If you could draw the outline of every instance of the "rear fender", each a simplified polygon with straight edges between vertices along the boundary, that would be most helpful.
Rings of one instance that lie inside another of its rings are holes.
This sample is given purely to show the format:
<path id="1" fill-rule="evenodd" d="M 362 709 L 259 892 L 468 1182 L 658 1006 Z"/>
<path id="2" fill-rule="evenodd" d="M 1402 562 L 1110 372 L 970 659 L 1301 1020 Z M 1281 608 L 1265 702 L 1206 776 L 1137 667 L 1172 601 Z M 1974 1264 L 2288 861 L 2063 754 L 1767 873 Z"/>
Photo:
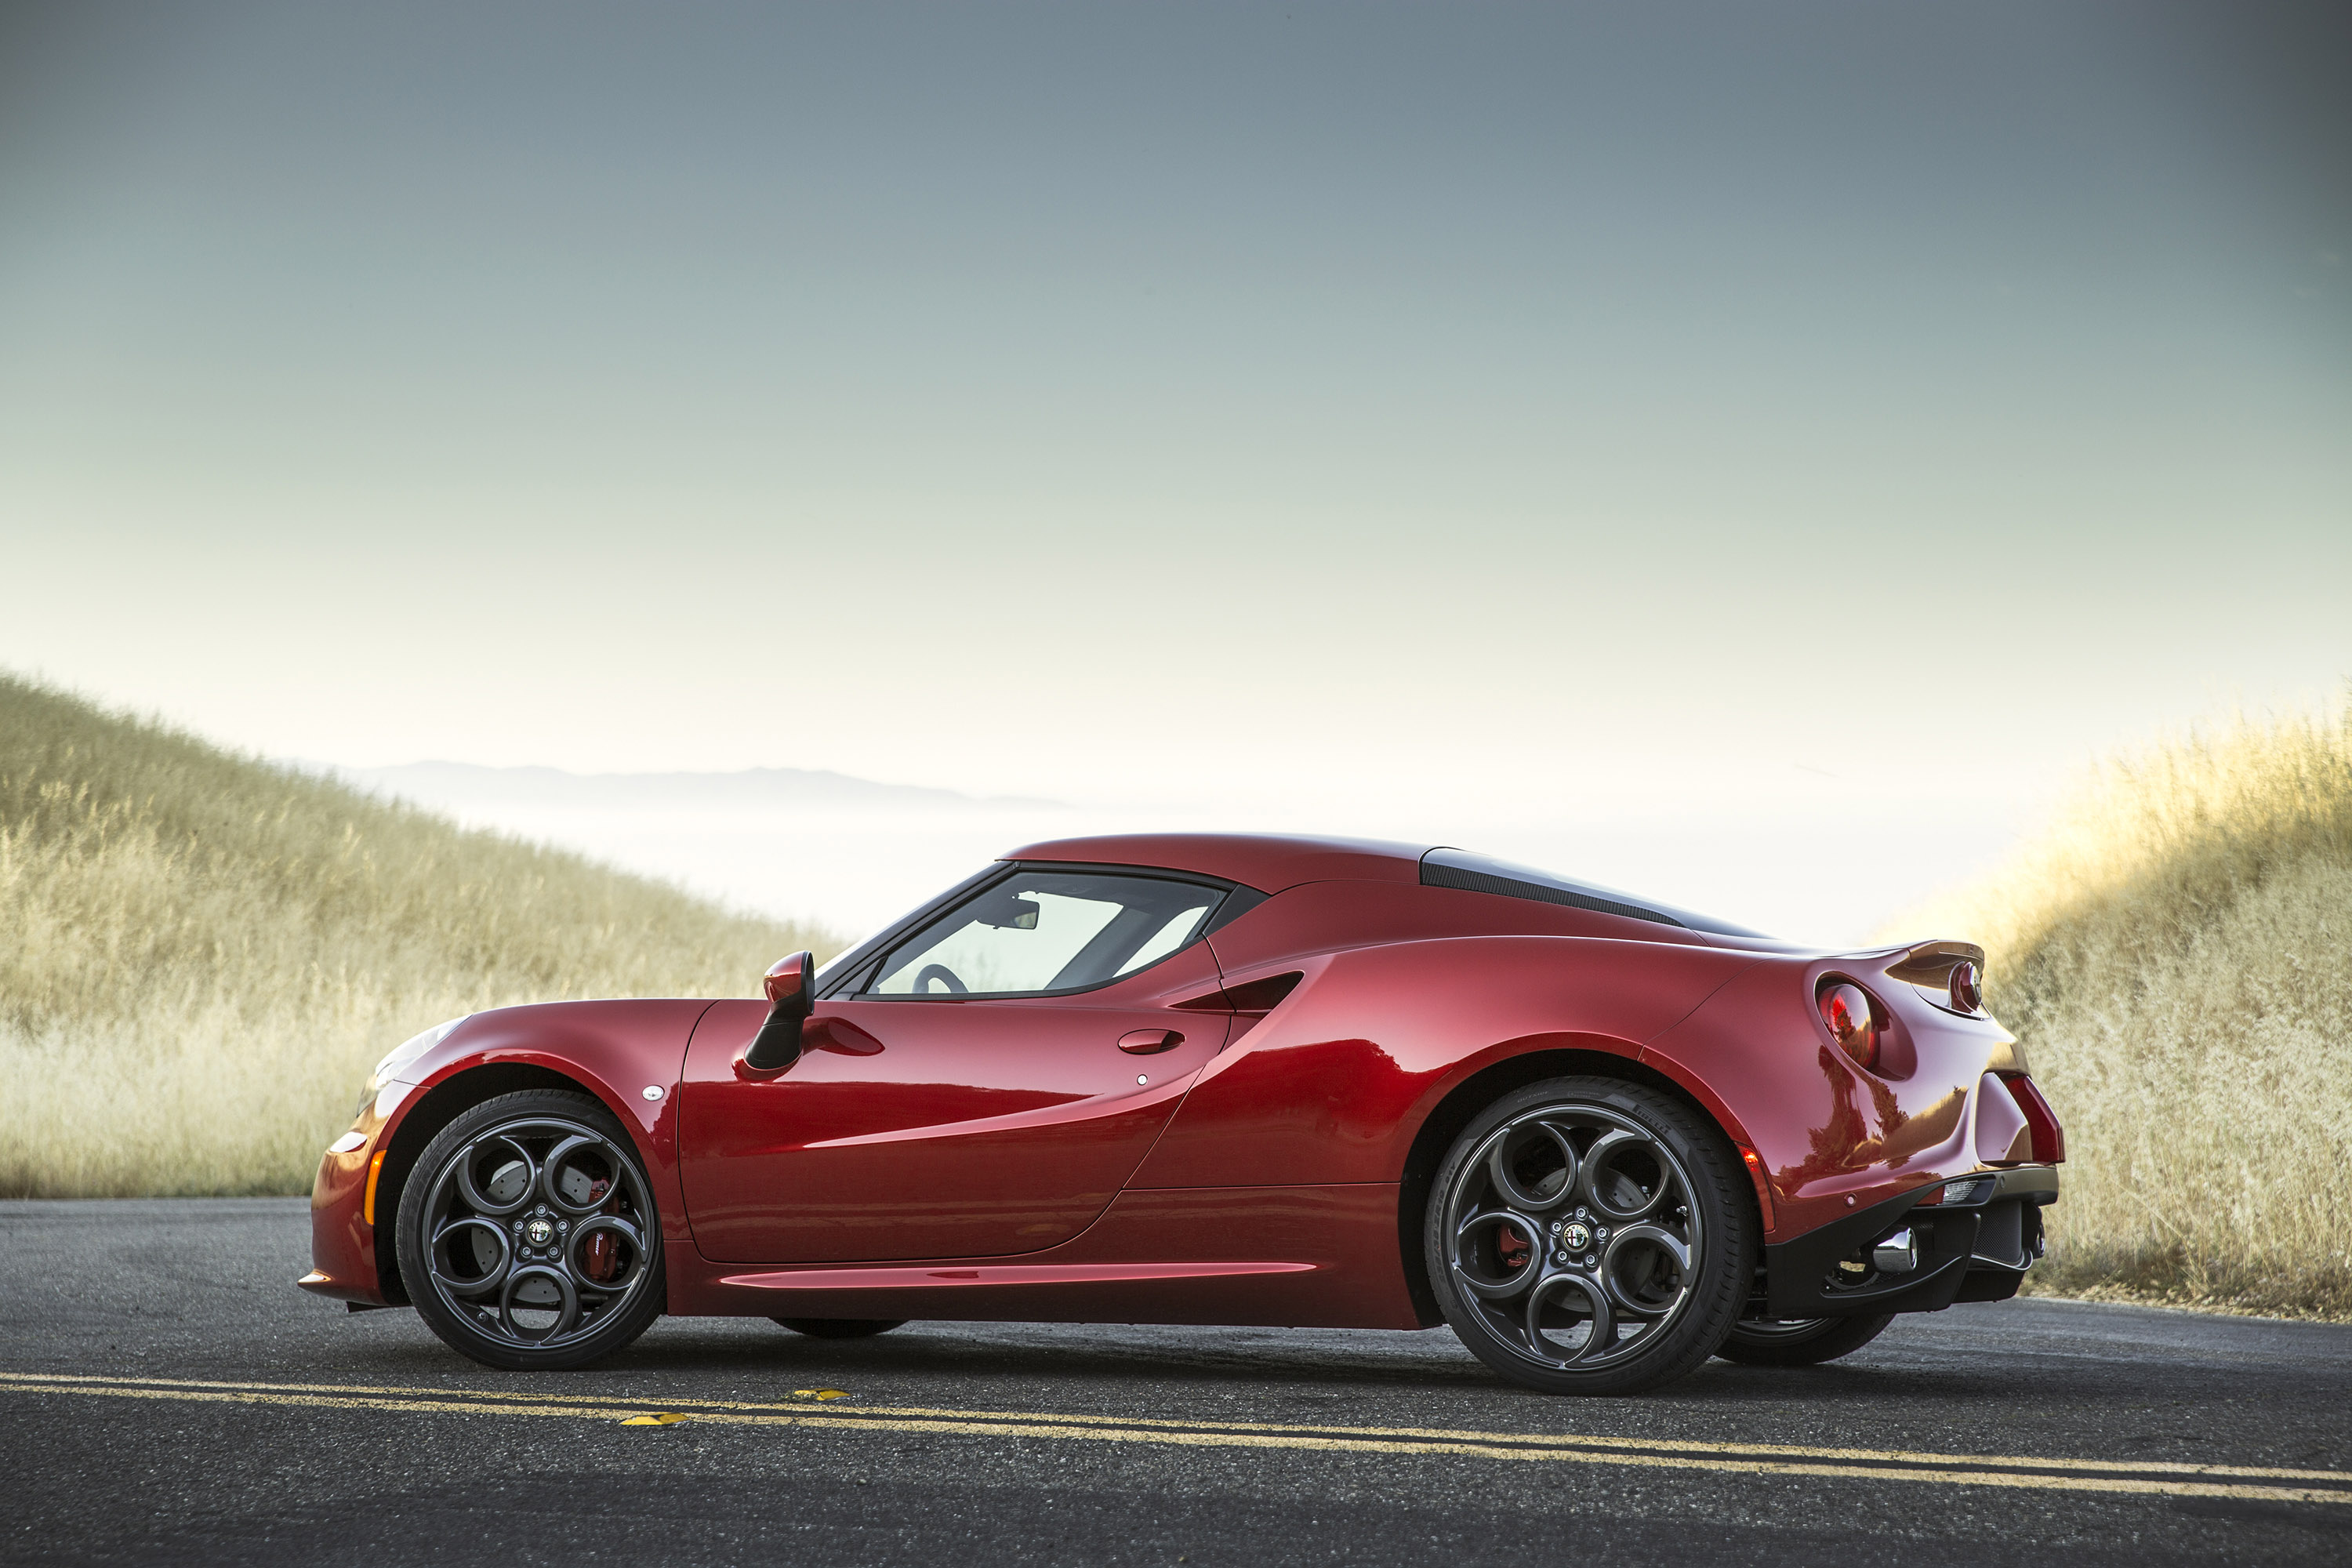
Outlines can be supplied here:
<path id="1" fill-rule="evenodd" d="M 1226 975 L 1229 989 L 1272 973 L 1300 970 L 1306 977 L 1281 1005 L 1207 1067 L 1130 1185 L 1138 1188 L 1400 1182 L 1418 1129 L 1455 1087 L 1494 1064 L 1533 1051 L 1581 1051 L 1628 1059 L 1757 957 L 1703 947 L 1576 938 L 1509 936 L 1407 942 L 1298 959 L 1274 959 Z"/>
<path id="2" fill-rule="evenodd" d="M 1965 1016 L 1930 1005 L 1885 971 L 1905 956 L 1898 950 L 1875 955 L 1762 958 L 1642 1049 L 1639 1058 L 1686 1089 L 1759 1158 L 1767 1192 L 1767 1236 L 1778 1242 L 1978 1166 L 1973 1133 L 1977 1088 L 1989 1068 L 2014 1060 L 2014 1037 L 1990 1018 Z M 1877 1070 L 1864 1070 L 1836 1047 L 1812 1005 L 1816 985 L 1832 973 L 1857 980 L 1876 994 L 1890 1015 Z"/>

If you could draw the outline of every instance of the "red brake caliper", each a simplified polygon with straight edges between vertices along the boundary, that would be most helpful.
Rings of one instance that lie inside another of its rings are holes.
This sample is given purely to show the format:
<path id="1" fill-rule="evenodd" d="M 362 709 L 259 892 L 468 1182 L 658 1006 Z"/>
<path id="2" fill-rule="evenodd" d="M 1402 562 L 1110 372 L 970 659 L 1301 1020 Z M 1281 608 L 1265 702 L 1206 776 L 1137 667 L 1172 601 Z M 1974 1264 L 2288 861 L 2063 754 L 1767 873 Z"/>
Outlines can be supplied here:
<path id="1" fill-rule="evenodd" d="M 1524 1266 L 1529 1258 L 1531 1249 L 1528 1242 L 1519 1235 L 1515 1226 L 1504 1223 L 1496 1227 L 1496 1239 L 1498 1257 L 1506 1268 L 1515 1271 Z"/>
<path id="2" fill-rule="evenodd" d="M 582 1258 L 583 1271 L 589 1279 L 601 1282 L 610 1279 L 617 1271 L 617 1247 L 615 1237 L 611 1230 L 599 1230 L 590 1236 Z M 600 1180 L 593 1183 L 591 1191 L 592 1202 L 601 1201 L 609 1190 L 609 1183 Z"/>

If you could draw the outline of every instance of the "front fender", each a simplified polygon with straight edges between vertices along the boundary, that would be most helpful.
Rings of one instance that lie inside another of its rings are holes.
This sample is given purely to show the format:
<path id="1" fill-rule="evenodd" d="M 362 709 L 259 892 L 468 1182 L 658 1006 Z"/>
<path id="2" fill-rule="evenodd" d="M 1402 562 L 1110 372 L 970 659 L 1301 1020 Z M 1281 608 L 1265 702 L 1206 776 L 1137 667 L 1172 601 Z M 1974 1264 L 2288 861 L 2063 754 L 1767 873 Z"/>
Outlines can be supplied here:
<path id="1" fill-rule="evenodd" d="M 472 1069 L 493 1065 L 528 1066 L 557 1072 L 596 1096 L 628 1131 L 654 1184 L 667 1244 L 688 1240 L 678 1174 L 677 1089 L 682 1076 L 686 1047 L 696 1023 L 713 1003 L 704 1000 L 615 1000 L 530 1005 L 492 1010 L 471 1016 L 401 1074 L 413 1088 L 388 1125 L 396 1133 L 399 1116 L 428 1103 Z"/>
<path id="2" fill-rule="evenodd" d="M 700 1000 L 632 1000 L 543 1004 L 496 1009 L 472 1016 L 382 1087 L 322 1163 L 313 1194 L 313 1272 L 304 1284 L 320 1293 L 373 1305 L 388 1300 L 379 1259 L 388 1256 L 377 1233 L 395 1210 L 413 1162 L 434 1134 L 479 1100 L 520 1085 L 511 1068 L 530 1069 L 520 1082 L 562 1080 L 595 1096 L 623 1126 L 649 1177 L 670 1258 L 690 1246 L 677 1168 L 676 1094 L 688 1039 L 710 1002 Z M 372 1224 L 366 1215 L 367 1173 L 378 1156 L 385 1156 Z"/>

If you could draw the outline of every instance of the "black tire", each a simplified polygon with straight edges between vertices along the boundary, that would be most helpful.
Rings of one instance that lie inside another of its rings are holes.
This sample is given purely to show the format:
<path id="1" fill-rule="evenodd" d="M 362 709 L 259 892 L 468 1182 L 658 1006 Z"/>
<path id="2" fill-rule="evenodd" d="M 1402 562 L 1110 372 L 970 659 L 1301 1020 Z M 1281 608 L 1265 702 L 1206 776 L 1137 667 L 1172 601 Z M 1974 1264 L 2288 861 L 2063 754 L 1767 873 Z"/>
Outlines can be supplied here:
<path id="1" fill-rule="evenodd" d="M 775 1317 L 772 1321 L 797 1333 L 826 1340 L 853 1340 L 873 1337 L 904 1325 L 905 1320 L 845 1320 Z"/>
<path id="2" fill-rule="evenodd" d="M 586 1093 L 536 1089 L 498 1096 L 460 1114 L 429 1142 L 403 1189 L 395 1240 L 404 1282 L 420 1316 L 446 1343 L 478 1363 L 508 1370 L 561 1370 L 595 1362 L 627 1346 L 663 1311 L 666 1300 L 659 1215 L 644 1167 L 627 1133 L 600 1101 Z"/>
<path id="3" fill-rule="evenodd" d="M 1817 1364 L 1846 1355 L 1874 1340 L 1893 1320 L 1893 1314 L 1791 1321 L 1748 1321 L 1738 1323 L 1715 1354 L 1741 1364 L 1786 1367 Z"/>
<path id="4" fill-rule="evenodd" d="M 1447 1320 L 1466 1346 L 1509 1382 L 1548 1393 L 1623 1395 L 1657 1386 L 1688 1373 L 1717 1350 L 1743 1309 L 1755 1268 L 1759 1225 L 1747 1173 L 1718 1129 L 1677 1100 L 1646 1087 L 1596 1076 L 1552 1079 L 1507 1094 L 1474 1120 L 1452 1146 L 1433 1187 L 1423 1226 L 1428 1278 Z"/>

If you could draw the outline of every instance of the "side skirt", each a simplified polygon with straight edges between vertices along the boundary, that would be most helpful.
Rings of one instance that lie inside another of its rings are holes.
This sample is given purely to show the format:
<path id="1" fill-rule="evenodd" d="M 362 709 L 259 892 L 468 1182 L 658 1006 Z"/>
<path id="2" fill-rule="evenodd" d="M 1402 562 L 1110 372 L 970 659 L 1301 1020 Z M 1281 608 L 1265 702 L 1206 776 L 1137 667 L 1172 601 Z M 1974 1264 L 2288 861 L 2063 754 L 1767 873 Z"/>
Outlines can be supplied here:
<path id="1" fill-rule="evenodd" d="M 677 1314 L 1418 1329 L 1396 1244 L 1397 1186 L 1384 1183 L 1338 1185 L 1134 1190 L 1122 1193 L 1089 1231 L 1056 1247 L 1016 1257 L 807 1265 L 719 1265 L 698 1259 L 683 1291 L 673 1279 L 669 1310 Z"/>

